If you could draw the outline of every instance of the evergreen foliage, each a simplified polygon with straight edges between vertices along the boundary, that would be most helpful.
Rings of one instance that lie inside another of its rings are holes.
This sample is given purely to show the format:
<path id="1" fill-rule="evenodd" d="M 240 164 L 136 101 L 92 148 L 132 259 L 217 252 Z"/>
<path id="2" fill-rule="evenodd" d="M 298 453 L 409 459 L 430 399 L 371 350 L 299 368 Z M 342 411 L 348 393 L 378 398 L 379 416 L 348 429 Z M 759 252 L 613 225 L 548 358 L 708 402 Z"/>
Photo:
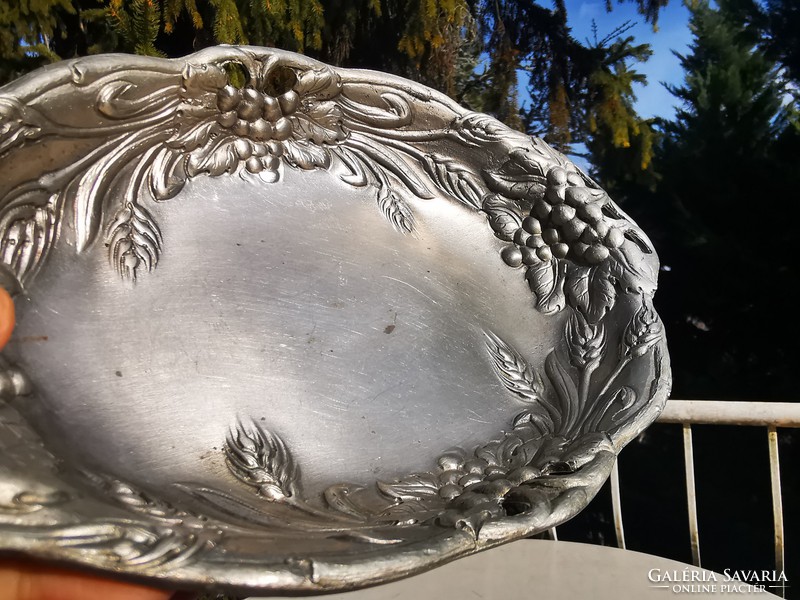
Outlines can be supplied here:
<path id="1" fill-rule="evenodd" d="M 53 47 L 60 33 L 64 29 L 65 19 L 75 14 L 76 10 L 71 0 L 1 0 L 0 6 L 0 80 L 8 80 L 59 58 Z"/>
<path id="2" fill-rule="evenodd" d="M 16 8 L 11 5 L 17 0 L 0 0 L 0 25 L 6 23 L 0 50 L 0 77 L 8 79 L 50 61 L 95 52 L 124 51 L 153 56 L 176 56 L 216 43 L 275 46 L 306 53 L 329 63 L 390 71 L 436 87 L 476 110 L 492 113 L 512 127 L 546 135 L 549 142 L 567 152 L 575 144 L 606 136 L 613 148 L 637 147 L 639 165 L 648 164 L 650 144 L 646 124 L 640 123 L 632 107 L 631 74 L 626 63 L 646 59 L 647 48 L 609 39 L 590 47 L 577 42 L 569 31 L 564 0 L 555 0 L 552 10 L 544 0 L 38 0 L 22 0 Z M 635 0 L 641 13 L 654 25 L 664 0 Z M 518 110 L 521 95 L 533 99 L 526 112 Z M 56 41 L 77 35 L 82 43 L 67 45 Z"/>
<path id="3" fill-rule="evenodd" d="M 631 67 L 632 63 L 647 61 L 651 54 L 651 48 L 645 44 L 636 45 L 632 36 L 623 37 L 619 34 L 626 30 L 625 26 L 592 46 L 596 65 L 591 71 L 578 103 L 581 108 L 578 140 L 586 146 L 597 177 L 601 179 L 606 186 L 615 187 L 622 181 L 636 181 L 652 187 L 655 181 L 652 164 L 656 135 L 652 121 L 640 118 L 634 108 L 635 96 L 633 88 L 634 84 L 647 84 L 646 78 Z"/>
<path id="4" fill-rule="evenodd" d="M 756 36 L 760 48 L 766 52 L 769 58 L 779 63 L 784 71 L 783 75 L 797 85 L 800 81 L 800 4 L 795 0 L 726 0 L 725 9 L 730 15 L 747 26 L 751 33 Z"/>
<path id="5" fill-rule="evenodd" d="M 795 344 L 775 343 L 779 339 L 795 339 L 800 330 L 791 315 L 796 301 L 790 292 L 798 280 L 797 260 L 789 250 L 797 240 L 792 225 L 800 215 L 793 193 L 800 181 L 795 158 L 800 155 L 800 136 L 781 105 L 786 93 L 777 66 L 760 46 L 758 32 L 743 19 L 735 0 L 719 0 L 717 9 L 704 0 L 698 0 L 692 4 L 690 25 L 694 38 L 689 52 L 680 58 L 686 75 L 683 85 L 669 88 L 681 104 L 674 121 L 664 122 L 654 164 L 660 178 L 654 192 L 635 185 L 619 185 L 634 214 L 655 237 L 663 262 L 671 268 L 662 277 L 661 309 L 671 331 L 677 393 L 727 397 L 792 397 L 793 393 L 792 366 L 800 357 Z"/>
<path id="6" fill-rule="evenodd" d="M 486 86 L 489 90 L 481 108 L 496 115 L 514 128 L 520 125 L 529 133 L 542 137 L 559 150 L 569 153 L 579 144 L 592 144 L 591 153 L 618 149 L 620 155 L 628 157 L 627 164 L 637 170 L 646 169 L 651 160 L 652 134 L 649 124 L 641 120 L 634 110 L 632 84 L 645 79 L 631 68 L 634 63 L 647 60 L 650 55 L 650 46 L 633 44 L 633 37 L 622 37 L 632 25 L 626 23 L 602 39 L 584 44 L 574 38 L 567 24 L 567 12 L 563 0 L 554 1 L 554 10 L 531 0 L 500 0 L 483 4 L 482 21 L 490 32 L 486 37 L 491 54 Z M 519 94 L 518 70 L 525 73 L 524 95 L 530 98 L 518 119 L 515 113 Z M 656 4 L 639 3 L 640 10 L 655 17 L 657 13 L 650 12 Z"/>

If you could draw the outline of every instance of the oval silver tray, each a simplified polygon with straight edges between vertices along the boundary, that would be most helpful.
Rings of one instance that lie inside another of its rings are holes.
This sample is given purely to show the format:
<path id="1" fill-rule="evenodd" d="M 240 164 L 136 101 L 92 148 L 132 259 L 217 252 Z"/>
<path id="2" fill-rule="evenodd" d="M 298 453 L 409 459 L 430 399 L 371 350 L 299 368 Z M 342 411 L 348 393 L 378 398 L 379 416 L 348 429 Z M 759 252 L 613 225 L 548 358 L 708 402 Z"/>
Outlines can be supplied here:
<path id="1" fill-rule="evenodd" d="M 0 249 L 2 282 L 15 296 L 19 324 L 0 364 L 0 550 L 69 563 L 173 587 L 292 593 L 350 589 L 397 578 L 561 524 L 584 508 L 606 479 L 619 450 L 655 418 L 666 400 L 671 379 L 662 326 L 652 306 L 659 263 L 648 239 L 592 180 L 550 147 L 411 81 L 379 73 L 333 68 L 292 53 L 253 47 L 217 47 L 177 60 L 102 55 L 53 65 L 0 89 Z M 245 86 L 234 86 L 236 71 L 248 74 Z"/>

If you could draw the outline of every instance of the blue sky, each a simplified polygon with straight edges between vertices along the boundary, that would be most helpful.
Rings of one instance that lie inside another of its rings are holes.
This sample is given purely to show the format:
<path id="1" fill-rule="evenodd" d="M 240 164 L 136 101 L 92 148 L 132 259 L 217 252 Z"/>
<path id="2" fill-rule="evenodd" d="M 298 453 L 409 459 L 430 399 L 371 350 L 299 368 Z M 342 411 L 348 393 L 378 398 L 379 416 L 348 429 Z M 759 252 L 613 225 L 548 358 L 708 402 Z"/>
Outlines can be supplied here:
<path id="1" fill-rule="evenodd" d="M 596 20 L 599 40 L 612 32 L 614 28 L 629 20 L 637 24 L 625 35 L 633 35 L 638 43 L 650 43 L 654 53 L 648 62 L 637 64 L 635 69 L 646 75 L 650 85 L 636 87 L 636 109 L 642 117 L 660 116 L 669 118 L 673 116 L 675 99 L 660 83 L 680 84 L 683 80 L 683 73 L 678 60 L 673 54 L 672 49 L 684 55 L 691 40 L 688 24 L 689 13 L 680 0 L 671 0 L 669 5 L 660 13 L 657 32 L 639 15 L 633 3 L 615 4 L 611 13 L 606 12 L 604 0 L 566 0 L 569 21 L 574 37 L 579 40 L 592 39 L 592 20 Z"/>

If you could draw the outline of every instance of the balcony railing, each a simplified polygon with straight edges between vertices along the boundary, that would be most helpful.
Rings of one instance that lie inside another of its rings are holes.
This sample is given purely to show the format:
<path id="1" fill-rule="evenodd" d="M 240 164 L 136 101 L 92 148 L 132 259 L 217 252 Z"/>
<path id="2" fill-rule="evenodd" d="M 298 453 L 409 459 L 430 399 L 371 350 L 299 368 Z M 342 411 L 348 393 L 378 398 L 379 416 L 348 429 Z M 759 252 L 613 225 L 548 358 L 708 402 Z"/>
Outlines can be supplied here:
<path id="1" fill-rule="evenodd" d="M 688 530 L 693 562 L 696 566 L 701 567 L 700 534 L 698 526 L 692 433 L 692 425 L 729 425 L 765 427 L 769 451 L 769 462 L 774 530 L 775 569 L 779 572 L 784 571 L 784 529 L 779 452 L 778 447 L 778 428 L 800 428 L 800 403 L 679 400 L 669 400 L 656 423 L 681 424 L 683 429 L 683 442 L 688 514 Z M 613 515 L 617 544 L 621 548 L 626 548 L 620 490 L 619 473 L 616 464 L 610 476 L 610 485 Z M 556 532 L 551 530 L 551 537 L 556 538 Z"/>

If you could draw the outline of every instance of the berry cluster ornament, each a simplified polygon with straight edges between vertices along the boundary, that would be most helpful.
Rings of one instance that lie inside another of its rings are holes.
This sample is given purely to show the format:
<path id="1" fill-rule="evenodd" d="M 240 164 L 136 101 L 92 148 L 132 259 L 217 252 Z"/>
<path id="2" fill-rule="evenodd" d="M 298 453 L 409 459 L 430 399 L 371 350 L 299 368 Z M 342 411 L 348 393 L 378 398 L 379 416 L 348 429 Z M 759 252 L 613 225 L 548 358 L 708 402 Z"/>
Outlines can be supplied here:
<path id="1" fill-rule="evenodd" d="M 282 142 L 288 140 L 292 134 L 292 124 L 289 118 L 299 107 L 299 96 L 293 89 L 275 97 L 251 87 L 239 88 L 229 84 L 221 88 L 217 94 L 217 108 L 221 111 L 216 122 L 240 138 L 235 141 L 234 149 L 238 158 L 245 163 L 245 168 L 252 173 L 258 173 L 264 170 L 274 171 L 278 167 L 283 151 Z"/>
<path id="2" fill-rule="evenodd" d="M 524 218 L 522 225 L 514 234 L 513 243 L 502 250 L 503 260 L 512 267 L 531 266 L 555 259 L 569 259 L 578 264 L 589 266 L 600 264 L 610 257 L 610 250 L 619 247 L 624 241 L 624 234 L 619 228 L 609 224 L 602 211 L 603 203 L 608 199 L 602 190 L 586 187 L 583 179 L 578 173 L 554 166 L 547 172 L 547 185 L 543 196 L 534 201 L 529 215 Z"/>

